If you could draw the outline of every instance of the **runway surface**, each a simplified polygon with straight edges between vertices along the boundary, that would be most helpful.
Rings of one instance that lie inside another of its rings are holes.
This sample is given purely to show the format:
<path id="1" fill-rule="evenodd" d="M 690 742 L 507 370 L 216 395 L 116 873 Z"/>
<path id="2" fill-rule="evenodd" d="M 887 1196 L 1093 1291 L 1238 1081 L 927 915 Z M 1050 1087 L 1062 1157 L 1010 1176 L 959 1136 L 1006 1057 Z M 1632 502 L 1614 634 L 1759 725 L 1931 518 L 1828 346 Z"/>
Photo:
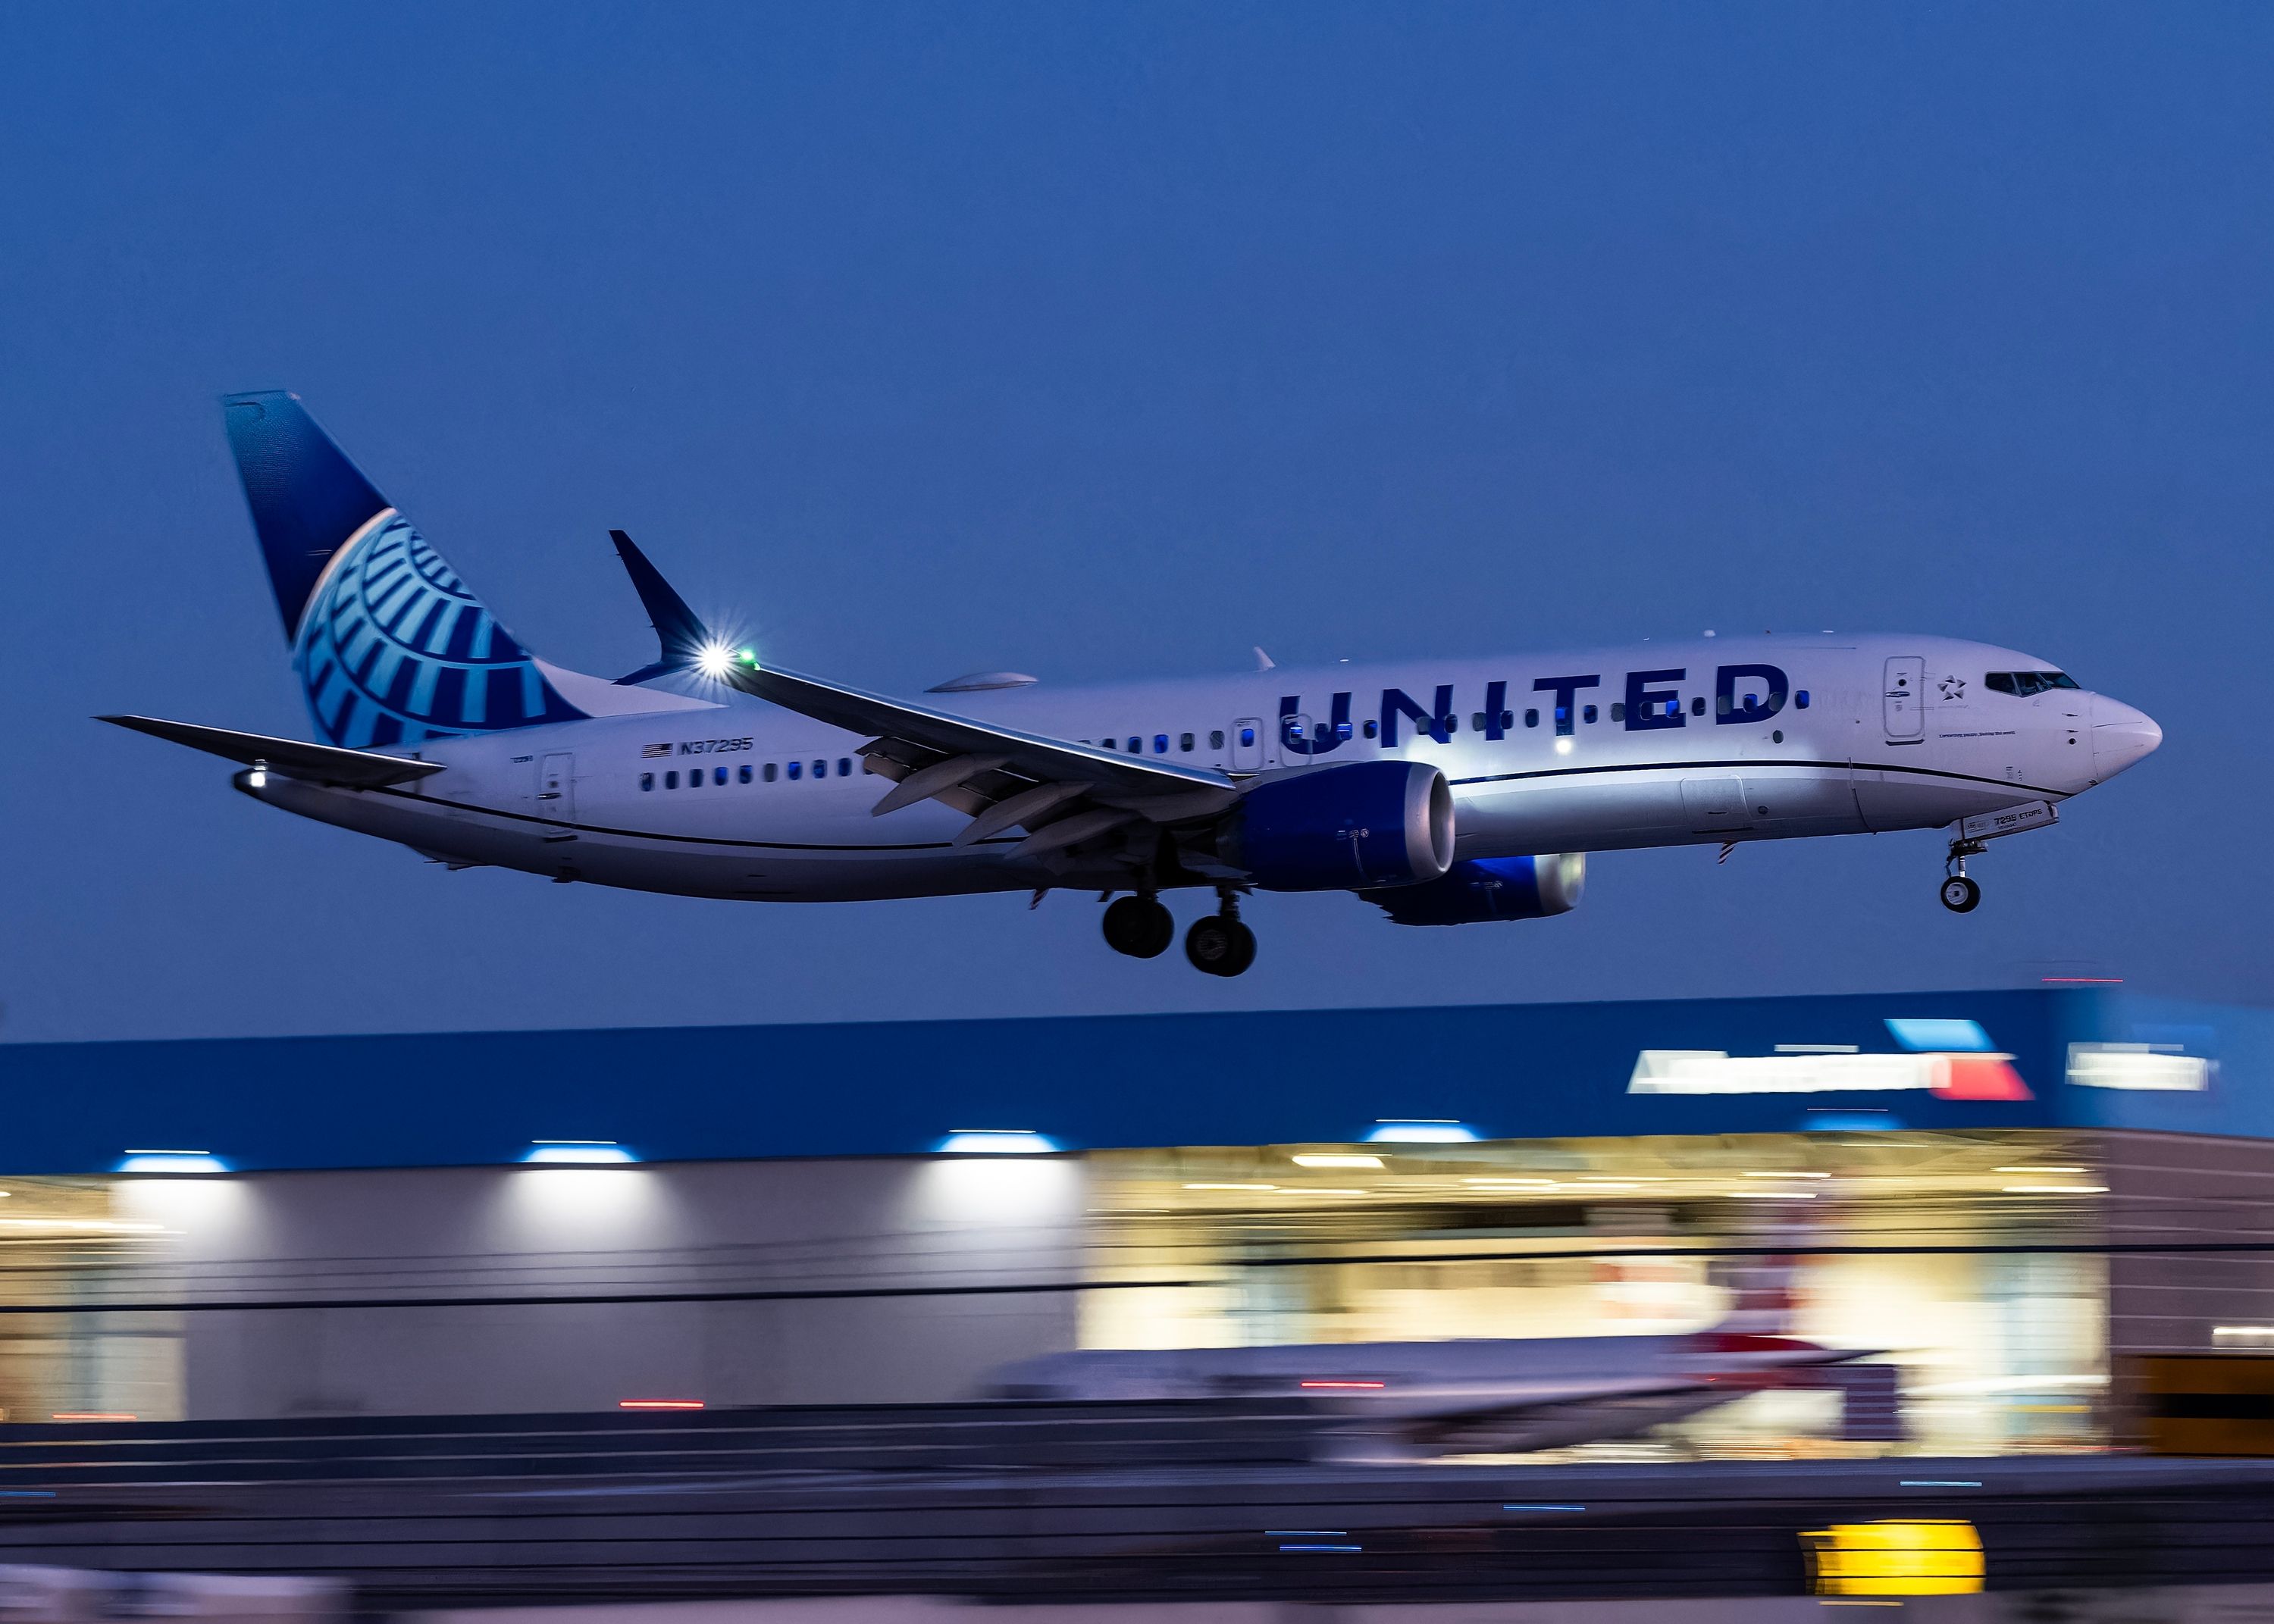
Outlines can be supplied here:
<path id="1" fill-rule="evenodd" d="M 1795 1595 L 1806 1590 L 1800 1534 L 1834 1522 L 1962 1516 L 1982 1531 L 1991 1589 L 2094 1588 L 2274 1580 L 2274 1462 L 2097 1456 L 1515 1467 L 1323 1463 L 1312 1459 L 1332 1421 L 1305 1405 L 1020 1404 L 222 1424 L 0 1426 L 0 1560 L 97 1568 L 332 1575 L 353 1582 L 365 1611 L 490 1604 L 832 1594 L 939 1594 L 998 1600 L 1188 1598 L 1399 1600 Z"/>

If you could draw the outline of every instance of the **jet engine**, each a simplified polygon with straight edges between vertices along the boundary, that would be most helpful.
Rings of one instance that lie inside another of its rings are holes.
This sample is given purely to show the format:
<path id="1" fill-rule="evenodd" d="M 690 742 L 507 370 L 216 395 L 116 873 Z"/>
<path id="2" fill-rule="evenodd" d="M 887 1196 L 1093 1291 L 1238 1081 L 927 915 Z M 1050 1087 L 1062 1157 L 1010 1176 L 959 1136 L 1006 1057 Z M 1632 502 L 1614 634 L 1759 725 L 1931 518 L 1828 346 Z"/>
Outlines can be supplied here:
<path id="1" fill-rule="evenodd" d="M 1419 762 L 1376 761 L 1328 767 L 1262 781 L 1249 790 L 1217 831 L 1216 850 L 1225 861 L 1246 871 L 1260 888 L 1276 891 L 1358 890 L 1412 886 L 1438 880 L 1453 867 L 1454 810 L 1449 787 L 1438 768 Z"/>
<path id="2" fill-rule="evenodd" d="M 1383 908 L 1394 922 L 1407 925 L 1443 925 L 1543 917 L 1569 912 L 1578 905 L 1585 887 L 1585 857 L 1582 853 L 1467 860 L 1454 863 L 1447 873 L 1429 883 L 1362 892 Z"/>

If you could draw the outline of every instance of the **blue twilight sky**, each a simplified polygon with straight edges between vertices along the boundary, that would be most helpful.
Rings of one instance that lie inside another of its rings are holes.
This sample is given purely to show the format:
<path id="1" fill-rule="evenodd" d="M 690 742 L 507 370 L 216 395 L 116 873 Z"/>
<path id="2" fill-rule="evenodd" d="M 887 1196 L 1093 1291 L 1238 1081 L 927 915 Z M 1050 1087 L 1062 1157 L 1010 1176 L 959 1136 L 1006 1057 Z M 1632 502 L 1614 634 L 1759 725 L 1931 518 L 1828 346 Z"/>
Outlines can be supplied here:
<path id="1" fill-rule="evenodd" d="M 932 1016 L 2008 985 L 2076 974 L 2230 998 L 2274 993 L 2260 941 L 2274 904 L 2264 628 L 2274 565 L 2274 9 L 2258 5 L 24 5 L 0 11 L 0 490 L 7 521 L 0 990 L 10 1039 Z M 1344 897 L 1261 898 L 1259 966 L 1235 983 L 1106 952 L 1086 896 L 795 907 L 674 900 L 440 867 L 237 797 L 216 763 L 87 720 L 121 709 L 305 734 L 214 402 L 224 389 L 292 387 L 529 643 L 561 664 L 613 673 L 653 652 L 605 531 L 628 527 L 697 600 L 795 666 L 893 691 L 998 665 L 1068 682 L 1241 666 L 1259 642 L 1283 661 L 1495 650 L 1743 628 L 1933 630 L 2019 644 L 2157 715 L 2169 741 L 2148 764 L 1977 863 L 1988 900 L 1964 920 L 1939 907 L 1931 835 L 1602 856 L 1582 912 L 1554 921 L 1417 932 Z"/>

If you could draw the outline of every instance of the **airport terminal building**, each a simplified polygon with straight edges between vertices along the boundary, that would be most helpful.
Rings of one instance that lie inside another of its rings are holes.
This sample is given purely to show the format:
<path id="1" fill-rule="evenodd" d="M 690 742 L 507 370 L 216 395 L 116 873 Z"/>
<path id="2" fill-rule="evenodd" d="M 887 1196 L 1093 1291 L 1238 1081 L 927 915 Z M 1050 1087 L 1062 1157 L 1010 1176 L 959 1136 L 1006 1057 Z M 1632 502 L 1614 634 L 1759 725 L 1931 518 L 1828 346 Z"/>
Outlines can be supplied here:
<path id="1" fill-rule="evenodd" d="M 0 1047 L 14 1110 L 0 1166 L 0 1403 L 11 1422 L 86 1416 L 205 1419 L 933 1402 L 979 1395 L 1002 1364 L 1052 1350 L 1704 1333 L 1738 1323 L 1849 1350 L 1885 1371 L 1889 1416 L 1834 1387 L 1761 1391 L 1627 1446 L 1685 1452 L 1914 1450 L 1950 1454 L 2101 1447 L 2131 1436 L 2125 1373 L 2146 1356 L 2274 1350 L 2274 1014 L 2090 989 L 1839 997 Z"/>

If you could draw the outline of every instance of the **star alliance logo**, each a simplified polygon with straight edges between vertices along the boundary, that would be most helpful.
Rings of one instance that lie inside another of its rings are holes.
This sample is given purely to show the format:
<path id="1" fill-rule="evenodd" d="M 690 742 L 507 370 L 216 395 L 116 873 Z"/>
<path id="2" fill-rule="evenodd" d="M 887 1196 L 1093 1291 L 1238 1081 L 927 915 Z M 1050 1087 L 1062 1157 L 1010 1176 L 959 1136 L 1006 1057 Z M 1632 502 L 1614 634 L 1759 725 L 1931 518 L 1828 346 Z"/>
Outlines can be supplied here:
<path id="1" fill-rule="evenodd" d="M 1965 696 L 1966 684 L 1965 679 L 1956 676 L 1945 676 L 1939 682 L 1940 696 L 1946 702 L 1962 702 Z"/>

